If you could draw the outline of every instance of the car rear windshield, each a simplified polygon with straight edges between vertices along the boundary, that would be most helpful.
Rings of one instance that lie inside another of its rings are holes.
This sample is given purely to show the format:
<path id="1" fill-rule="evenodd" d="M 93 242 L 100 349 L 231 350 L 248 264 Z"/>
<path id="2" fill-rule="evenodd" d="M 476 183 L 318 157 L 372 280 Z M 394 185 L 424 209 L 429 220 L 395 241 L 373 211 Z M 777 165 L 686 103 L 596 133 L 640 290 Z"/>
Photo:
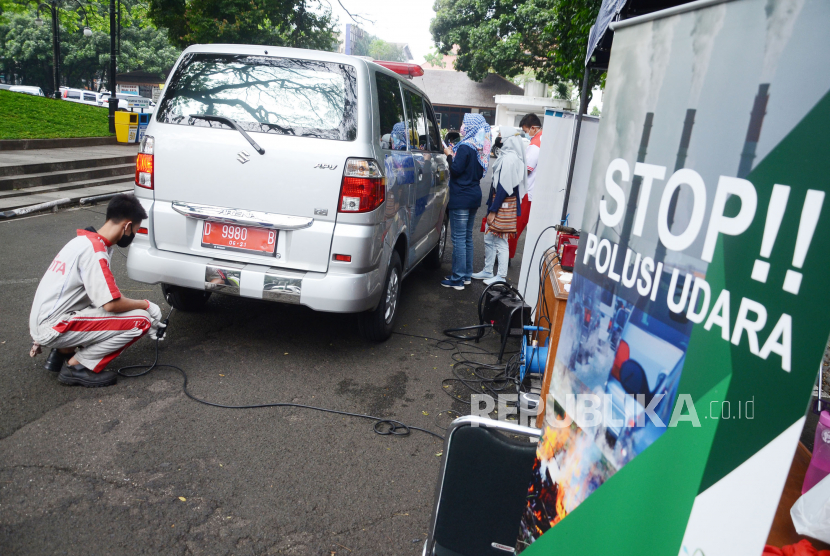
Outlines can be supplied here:
<path id="1" fill-rule="evenodd" d="M 356 137 L 357 96 L 355 67 L 347 65 L 327 62 L 260 56 L 238 55 L 190 54 L 184 57 L 173 76 L 157 112 L 157 122 L 206 127 L 222 127 L 222 123 L 189 117 L 193 115 L 221 116 L 235 120 L 238 125 L 247 131 L 351 141 Z"/>

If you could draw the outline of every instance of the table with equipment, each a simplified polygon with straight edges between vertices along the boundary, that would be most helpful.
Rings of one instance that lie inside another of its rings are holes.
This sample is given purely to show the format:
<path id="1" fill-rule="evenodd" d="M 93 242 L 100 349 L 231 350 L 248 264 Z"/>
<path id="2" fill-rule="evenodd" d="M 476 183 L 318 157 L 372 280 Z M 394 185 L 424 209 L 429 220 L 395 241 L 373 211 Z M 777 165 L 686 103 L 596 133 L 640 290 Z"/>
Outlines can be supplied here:
<path id="1" fill-rule="evenodd" d="M 535 325 L 546 330 L 538 333 L 538 343 L 543 346 L 549 338 L 549 348 L 543 376 L 540 397 L 540 409 L 537 417 L 536 426 L 540 429 L 544 420 L 546 398 L 549 391 L 557 349 L 573 274 L 563 270 L 556 252 L 550 252 L 543 259 L 541 264 L 542 270 Z M 549 327 L 550 333 L 546 331 Z"/>

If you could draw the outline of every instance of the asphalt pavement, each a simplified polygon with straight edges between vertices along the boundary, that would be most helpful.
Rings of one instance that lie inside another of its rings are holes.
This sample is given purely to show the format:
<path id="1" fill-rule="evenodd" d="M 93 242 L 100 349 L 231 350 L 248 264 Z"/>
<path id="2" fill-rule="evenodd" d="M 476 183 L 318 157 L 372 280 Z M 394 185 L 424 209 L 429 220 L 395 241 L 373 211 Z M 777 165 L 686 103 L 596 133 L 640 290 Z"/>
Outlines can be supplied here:
<path id="1" fill-rule="evenodd" d="M 28 315 L 37 283 L 56 253 L 80 228 L 103 223 L 103 208 L 95 206 L 0 223 L 0 360 L 4 379 L 0 400 L 0 554 L 41 554 L 346 555 L 419 555 L 427 533 L 442 452 L 442 441 L 417 431 L 406 437 L 379 436 L 372 432 L 373 422 L 294 408 L 235 410 L 210 407 L 191 401 L 182 393 L 182 376 L 167 368 L 99 390 L 62 386 L 42 366 L 45 356 L 29 359 Z M 446 397 L 441 381 L 451 376 L 452 353 L 420 335 L 439 339 L 444 328 L 477 324 L 476 303 L 484 286 L 478 281 L 461 292 L 440 287 L 439 281 L 450 270 L 450 249 L 440 272 L 418 268 L 404 281 L 396 330 L 416 337 L 397 334 L 381 345 L 361 340 L 352 315 L 317 313 L 306 308 L 215 294 L 202 313 L 174 313 L 158 357 L 187 371 L 191 394 L 222 404 L 293 402 L 388 417 L 438 432 L 467 407 Z M 148 299 L 167 309 L 159 288 L 128 280 L 124 256 L 115 252 L 111 264 L 123 295 Z M 154 343 L 145 337 L 116 360 L 114 366 L 148 364 L 155 358 Z M 483 235 L 475 231 L 476 272 L 483 263 Z M 521 255 L 515 259 L 509 277 L 516 283 Z M 479 345 L 496 351 L 494 336 Z"/>

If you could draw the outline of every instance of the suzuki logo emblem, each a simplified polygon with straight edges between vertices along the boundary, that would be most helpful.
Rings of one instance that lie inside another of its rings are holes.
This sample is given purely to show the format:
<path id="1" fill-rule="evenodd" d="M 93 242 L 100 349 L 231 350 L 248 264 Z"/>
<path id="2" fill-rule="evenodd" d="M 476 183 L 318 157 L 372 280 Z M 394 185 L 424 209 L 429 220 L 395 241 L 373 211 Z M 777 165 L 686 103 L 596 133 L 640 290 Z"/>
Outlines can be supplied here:
<path id="1" fill-rule="evenodd" d="M 245 151 L 240 151 L 237 156 L 237 160 L 241 163 L 243 164 L 247 163 L 250 159 L 250 154 Z"/>

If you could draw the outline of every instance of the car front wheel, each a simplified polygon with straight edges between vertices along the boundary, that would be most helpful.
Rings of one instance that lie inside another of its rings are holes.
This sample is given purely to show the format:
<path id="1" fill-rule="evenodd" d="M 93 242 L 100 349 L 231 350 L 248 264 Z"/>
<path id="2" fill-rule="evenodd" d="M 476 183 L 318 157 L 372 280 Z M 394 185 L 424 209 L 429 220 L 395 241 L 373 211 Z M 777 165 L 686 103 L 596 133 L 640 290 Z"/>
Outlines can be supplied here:
<path id="1" fill-rule="evenodd" d="M 389 265 L 381 299 L 377 306 L 374 310 L 361 313 L 358 319 L 359 332 L 363 338 L 370 341 L 379 342 L 387 340 L 392 334 L 398 306 L 402 276 L 402 265 L 398 253 L 393 251 Z"/>

